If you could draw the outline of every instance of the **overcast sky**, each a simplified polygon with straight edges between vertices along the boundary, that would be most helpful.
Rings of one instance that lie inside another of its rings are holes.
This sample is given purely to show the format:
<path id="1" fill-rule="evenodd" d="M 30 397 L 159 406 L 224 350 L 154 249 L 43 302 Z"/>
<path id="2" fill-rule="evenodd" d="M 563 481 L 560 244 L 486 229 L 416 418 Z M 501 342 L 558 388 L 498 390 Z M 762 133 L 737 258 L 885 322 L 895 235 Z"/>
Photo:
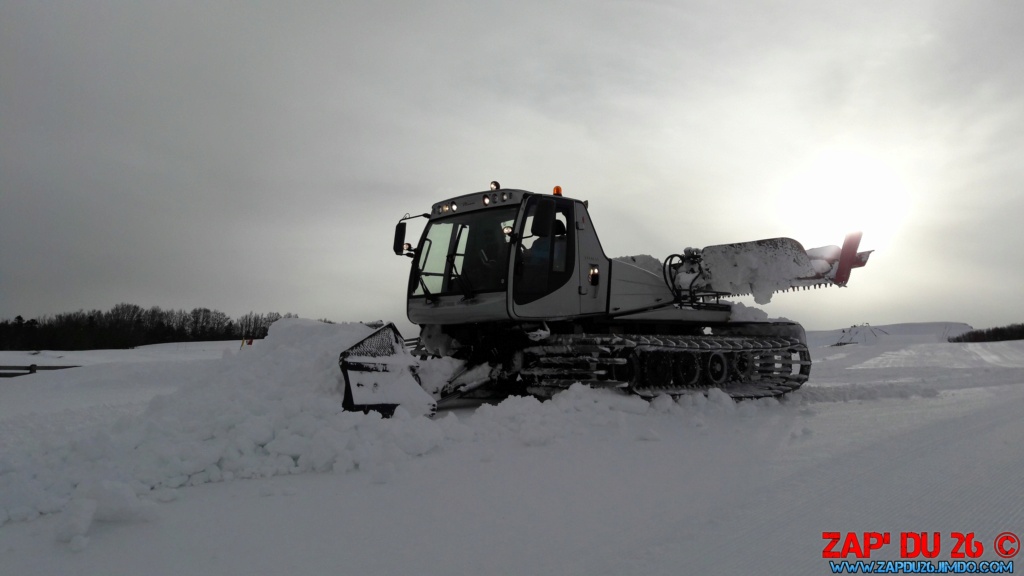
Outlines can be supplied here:
<path id="1" fill-rule="evenodd" d="M 231 315 L 275 311 L 336 320 L 403 319 L 409 261 L 390 251 L 394 224 L 406 213 L 421 213 L 442 198 L 484 189 L 495 178 L 506 187 L 545 192 L 560 184 L 568 196 L 586 199 L 607 255 L 649 254 L 662 258 L 686 247 L 790 236 L 810 247 L 840 243 L 846 231 L 864 230 L 862 249 L 876 249 L 868 267 L 855 271 L 849 288 L 779 295 L 765 310 L 823 330 L 867 322 L 962 321 L 980 328 L 1024 321 L 1024 6 L 1007 1 L 751 2 L 466 1 L 193 2 L 0 0 L 0 320 L 110 307 L 121 302 L 168 308 L 214 307 Z"/>

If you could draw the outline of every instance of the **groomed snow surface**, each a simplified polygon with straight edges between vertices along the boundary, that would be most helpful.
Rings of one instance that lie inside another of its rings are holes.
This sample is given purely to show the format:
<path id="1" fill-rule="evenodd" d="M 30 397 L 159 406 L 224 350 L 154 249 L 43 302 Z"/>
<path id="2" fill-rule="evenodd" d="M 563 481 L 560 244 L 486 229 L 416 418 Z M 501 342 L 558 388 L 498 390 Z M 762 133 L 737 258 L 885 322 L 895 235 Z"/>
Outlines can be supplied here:
<path id="1" fill-rule="evenodd" d="M 149 347 L 126 353 L 0 354 L 1 364 L 42 364 L 41 356 L 65 356 L 50 363 L 83 363 L 83 367 L 0 380 L 0 574 L 250 575 L 255 574 L 827 574 L 822 532 L 942 532 L 944 545 L 937 559 L 951 559 L 951 532 L 973 532 L 986 549 L 981 559 L 997 559 L 991 542 L 1003 531 L 1024 532 L 1024 418 L 1024 342 L 949 345 L 944 338 L 967 327 L 943 323 L 870 327 L 808 334 L 815 362 L 811 382 L 785 399 L 735 403 L 722 393 L 647 400 L 578 386 L 543 403 L 529 397 L 441 412 L 432 420 L 399 412 L 392 420 L 340 410 L 338 353 L 371 331 L 360 324 L 332 325 L 303 320 L 282 320 L 273 326 L 267 339 L 239 349 L 238 343 Z M 872 559 L 899 560 L 897 545 L 874 553 Z"/>

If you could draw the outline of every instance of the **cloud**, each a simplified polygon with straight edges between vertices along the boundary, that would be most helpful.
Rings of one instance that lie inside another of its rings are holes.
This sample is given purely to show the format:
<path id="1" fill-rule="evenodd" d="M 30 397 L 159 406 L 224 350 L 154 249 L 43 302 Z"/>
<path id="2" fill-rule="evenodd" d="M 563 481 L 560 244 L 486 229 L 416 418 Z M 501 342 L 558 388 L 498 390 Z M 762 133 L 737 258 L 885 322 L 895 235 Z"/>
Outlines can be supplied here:
<path id="1" fill-rule="evenodd" d="M 663 257 L 682 248 L 780 235 L 816 234 L 778 209 L 790 200 L 785 187 L 823 150 L 847 149 L 871 156 L 902 178 L 912 207 L 888 249 L 901 265 L 884 269 L 887 295 L 911 288 L 937 319 L 995 323 L 1004 312 L 992 305 L 950 306 L 950 299 L 971 300 L 966 293 L 919 294 L 921 270 L 952 276 L 967 265 L 973 277 L 1024 281 L 992 248 L 1021 243 L 1011 215 L 1019 212 L 1022 95 L 1019 28 L 1001 4 L 941 2 L 826 4 L 817 2 L 737 3 L 442 3 L 314 2 L 255 5 L 243 2 L 99 3 L 8 3 L 0 6 L 0 116 L 5 120 L 0 136 L 0 318 L 109 306 L 121 301 L 168 307 L 212 306 L 234 315 L 253 310 L 295 311 L 313 317 L 402 316 L 408 261 L 390 255 L 392 225 L 406 212 L 417 213 L 443 197 L 484 189 L 493 178 L 508 186 L 544 191 L 556 184 L 591 201 L 593 217 L 610 256 L 641 252 Z M 862 321 L 902 321 L 895 309 Z M 821 321 L 847 324 L 840 306 Z M 880 294 L 864 289 L 863 309 Z"/>

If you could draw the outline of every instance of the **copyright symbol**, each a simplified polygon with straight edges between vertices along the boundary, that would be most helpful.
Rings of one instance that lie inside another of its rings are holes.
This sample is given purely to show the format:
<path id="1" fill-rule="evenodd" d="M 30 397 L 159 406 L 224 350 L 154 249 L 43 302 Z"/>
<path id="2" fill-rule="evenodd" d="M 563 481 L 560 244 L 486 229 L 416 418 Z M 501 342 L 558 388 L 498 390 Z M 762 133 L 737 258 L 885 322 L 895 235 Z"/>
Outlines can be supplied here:
<path id="1" fill-rule="evenodd" d="M 1003 558 L 1011 558 L 1017 555 L 1020 549 L 1020 541 L 1017 535 L 1011 532 L 1003 532 L 996 537 L 995 542 L 995 550 L 998 555 Z"/>

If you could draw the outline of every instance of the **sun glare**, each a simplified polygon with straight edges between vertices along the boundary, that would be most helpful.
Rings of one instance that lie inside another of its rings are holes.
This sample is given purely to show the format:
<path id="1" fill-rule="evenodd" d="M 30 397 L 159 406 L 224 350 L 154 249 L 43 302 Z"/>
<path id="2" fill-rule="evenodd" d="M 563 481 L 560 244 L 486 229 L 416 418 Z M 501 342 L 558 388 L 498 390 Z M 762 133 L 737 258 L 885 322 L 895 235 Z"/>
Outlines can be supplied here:
<path id="1" fill-rule="evenodd" d="M 809 248 L 831 244 L 840 244 L 847 233 L 860 230 L 864 233 L 863 248 L 876 249 L 885 247 L 899 231 L 909 213 L 910 196 L 905 183 L 896 171 L 878 158 L 855 151 L 830 149 L 817 154 L 795 170 L 792 176 L 781 185 L 779 191 L 779 218 L 783 221 L 796 219 L 789 224 L 793 237 Z"/>

